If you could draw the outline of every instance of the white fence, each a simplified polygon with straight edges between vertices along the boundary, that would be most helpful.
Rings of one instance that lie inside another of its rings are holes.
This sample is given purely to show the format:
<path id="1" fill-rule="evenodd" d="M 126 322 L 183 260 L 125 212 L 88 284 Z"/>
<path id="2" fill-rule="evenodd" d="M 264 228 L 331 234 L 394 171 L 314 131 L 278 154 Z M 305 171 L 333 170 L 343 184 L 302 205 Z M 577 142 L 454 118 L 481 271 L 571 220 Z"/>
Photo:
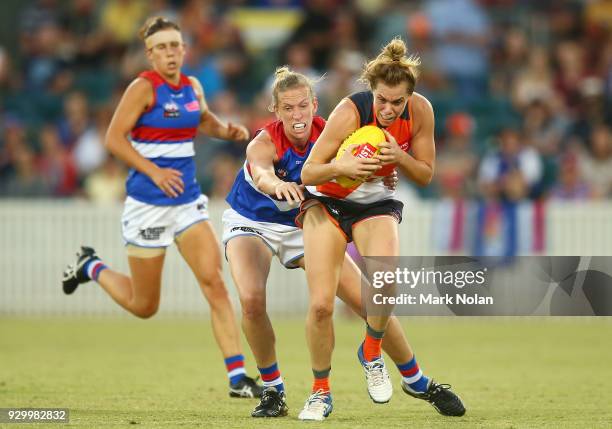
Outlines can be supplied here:
<path id="1" fill-rule="evenodd" d="M 61 274 L 65 265 L 73 260 L 73 256 L 81 244 L 93 245 L 106 263 L 116 269 L 127 272 L 127 264 L 120 232 L 121 206 L 96 206 L 86 202 L 70 200 L 21 201 L 17 200 L 0 200 L 0 316 L 45 315 L 121 315 L 126 314 L 94 283 L 83 285 L 73 296 L 65 296 L 61 291 Z M 547 255 L 612 255 L 612 202 L 574 205 L 549 205 L 546 216 L 546 231 Z M 167 254 L 164 272 L 160 314 L 175 316 L 207 315 L 208 308 L 189 269 L 173 247 Z M 300 270 L 284 270 L 275 259 L 268 283 L 268 306 L 271 314 L 286 315 L 304 312 L 308 298 L 305 277 Z M 404 209 L 404 221 L 401 226 L 401 255 L 434 255 L 432 235 L 432 204 L 412 203 Z M 223 201 L 211 202 L 210 211 L 214 226 L 220 236 L 221 213 L 227 207 Z M 237 307 L 236 295 L 227 267 L 223 267 L 228 286 Z"/>

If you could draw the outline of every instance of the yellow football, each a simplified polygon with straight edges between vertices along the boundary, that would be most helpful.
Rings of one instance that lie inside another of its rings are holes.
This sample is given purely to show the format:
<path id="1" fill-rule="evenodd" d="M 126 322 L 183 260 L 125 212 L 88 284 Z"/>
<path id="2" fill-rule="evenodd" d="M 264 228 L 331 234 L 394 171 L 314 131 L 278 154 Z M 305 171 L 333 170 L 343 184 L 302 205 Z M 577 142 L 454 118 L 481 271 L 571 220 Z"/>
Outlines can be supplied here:
<path id="1" fill-rule="evenodd" d="M 355 130 L 352 134 L 343 141 L 337 152 L 336 159 L 338 159 L 342 156 L 349 146 L 354 145 L 359 145 L 352 149 L 353 156 L 360 158 L 371 158 L 379 153 L 379 144 L 386 141 L 386 137 L 382 130 L 375 126 L 368 125 Z M 354 179 L 344 176 L 336 177 L 336 183 L 345 188 L 350 188 L 363 182 L 363 179 Z"/>

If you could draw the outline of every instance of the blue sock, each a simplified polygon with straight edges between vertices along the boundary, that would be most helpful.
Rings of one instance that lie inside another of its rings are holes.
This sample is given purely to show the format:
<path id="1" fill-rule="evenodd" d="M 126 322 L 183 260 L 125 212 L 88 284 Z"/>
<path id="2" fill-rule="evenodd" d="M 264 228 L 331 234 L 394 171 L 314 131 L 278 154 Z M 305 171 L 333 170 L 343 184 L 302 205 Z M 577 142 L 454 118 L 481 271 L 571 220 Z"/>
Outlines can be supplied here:
<path id="1" fill-rule="evenodd" d="M 246 376 L 246 372 L 244 366 L 244 355 L 239 354 L 224 359 L 225 364 L 227 369 L 228 377 L 231 385 L 233 385 L 241 380 Z"/>
<path id="2" fill-rule="evenodd" d="M 284 392 L 285 389 L 281 374 L 278 368 L 278 364 L 276 362 L 269 367 L 263 368 L 258 368 L 262 378 L 264 388 L 271 387 L 275 387 L 278 392 Z"/>
<path id="3" fill-rule="evenodd" d="M 83 268 L 88 277 L 92 280 L 97 282 L 100 274 L 102 271 L 108 268 L 100 259 L 92 259 L 86 263 Z"/>
<path id="4" fill-rule="evenodd" d="M 397 364 L 398 369 L 402 375 L 404 383 L 408 385 L 409 388 L 415 392 L 421 393 L 426 391 L 429 383 L 429 378 L 424 375 L 420 369 L 415 357 L 414 357 L 408 362 L 404 364 Z"/>

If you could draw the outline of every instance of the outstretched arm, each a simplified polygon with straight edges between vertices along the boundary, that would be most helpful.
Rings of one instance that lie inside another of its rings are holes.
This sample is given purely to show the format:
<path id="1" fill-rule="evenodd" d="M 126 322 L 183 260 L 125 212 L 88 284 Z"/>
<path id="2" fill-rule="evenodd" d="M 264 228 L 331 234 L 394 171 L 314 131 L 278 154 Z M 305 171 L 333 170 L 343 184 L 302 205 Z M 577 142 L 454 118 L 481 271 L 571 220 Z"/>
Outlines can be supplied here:
<path id="1" fill-rule="evenodd" d="M 279 199 L 283 199 L 292 204 L 303 200 L 303 186 L 293 182 L 285 182 L 276 176 L 274 168 L 274 162 L 276 159 L 276 149 L 269 135 L 266 131 L 262 131 L 251 141 L 247 147 L 247 160 L 249 164 L 254 183 L 259 190 L 267 194 L 274 196 Z"/>

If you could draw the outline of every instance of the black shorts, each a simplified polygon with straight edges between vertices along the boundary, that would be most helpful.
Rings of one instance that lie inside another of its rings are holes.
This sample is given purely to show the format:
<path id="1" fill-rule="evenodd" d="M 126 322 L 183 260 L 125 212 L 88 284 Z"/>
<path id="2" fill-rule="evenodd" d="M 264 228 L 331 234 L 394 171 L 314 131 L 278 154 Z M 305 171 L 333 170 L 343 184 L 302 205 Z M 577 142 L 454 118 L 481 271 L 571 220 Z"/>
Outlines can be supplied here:
<path id="1" fill-rule="evenodd" d="M 295 220 L 297 225 L 302 229 L 302 219 L 305 211 L 318 201 L 322 205 L 330 219 L 340 230 L 343 234 L 348 242 L 354 241 L 352 231 L 355 225 L 370 218 L 380 216 L 392 216 L 399 224 L 402 220 L 403 202 L 392 199 L 387 199 L 368 204 L 364 204 L 342 200 L 334 198 L 314 195 L 306 191 L 305 194 L 305 200 L 300 207 L 300 211 Z"/>

